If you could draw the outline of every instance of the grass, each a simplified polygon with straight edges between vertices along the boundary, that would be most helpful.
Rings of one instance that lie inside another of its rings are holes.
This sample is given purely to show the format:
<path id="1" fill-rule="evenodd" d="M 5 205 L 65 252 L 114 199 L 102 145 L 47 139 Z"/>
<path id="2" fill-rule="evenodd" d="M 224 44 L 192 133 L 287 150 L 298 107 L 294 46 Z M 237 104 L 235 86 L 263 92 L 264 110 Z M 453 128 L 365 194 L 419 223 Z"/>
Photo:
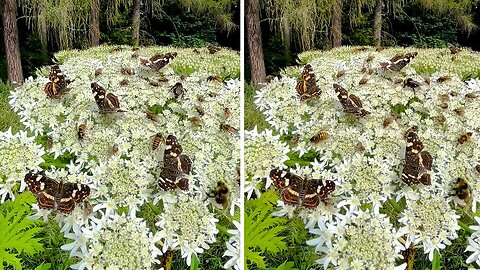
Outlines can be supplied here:
<path id="1" fill-rule="evenodd" d="M 245 113 L 244 126 L 245 130 L 252 130 L 256 125 L 259 132 L 260 132 L 269 127 L 269 125 L 266 121 L 262 113 L 255 107 L 254 100 L 254 96 L 256 91 L 256 87 L 251 84 L 245 84 L 244 95 L 245 104 L 244 113 Z"/>
<path id="2" fill-rule="evenodd" d="M 11 84 L 0 81 L 0 131 L 8 130 L 9 127 L 12 127 L 12 132 L 15 133 L 24 128 L 20 121 L 20 117 L 14 112 L 8 103 L 8 97 L 13 87 Z"/>

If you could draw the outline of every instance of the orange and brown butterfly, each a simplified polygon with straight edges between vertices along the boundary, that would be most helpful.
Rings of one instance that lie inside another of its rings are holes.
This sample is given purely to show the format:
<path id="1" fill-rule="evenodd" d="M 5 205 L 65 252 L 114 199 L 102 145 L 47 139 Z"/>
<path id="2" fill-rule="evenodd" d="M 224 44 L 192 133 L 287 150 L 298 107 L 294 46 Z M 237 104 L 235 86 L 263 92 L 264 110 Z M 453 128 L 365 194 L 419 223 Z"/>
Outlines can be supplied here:
<path id="1" fill-rule="evenodd" d="M 50 82 L 47 83 L 44 87 L 44 91 L 50 99 L 58 99 L 60 98 L 70 90 L 66 87 L 73 81 L 65 78 L 65 76 L 58 65 L 51 66 L 49 78 Z"/>
<path id="2" fill-rule="evenodd" d="M 338 84 L 334 84 L 333 86 L 335 91 L 338 95 L 338 98 L 343 108 L 344 112 L 356 114 L 358 116 L 362 117 L 367 115 L 371 113 L 369 112 L 364 109 L 363 109 L 361 100 L 356 96 L 352 94 L 349 94 L 343 87 Z"/>
<path id="3" fill-rule="evenodd" d="M 30 192 L 36 195 L 36 199 L 39 207 L 45 209 L 56 209 L 65 214 L 70 214 L 74 209 L 76 203 L 81 203 L 90 193 L 90 188 L 88 185 L 73 183 L 68 183 L 60 182 L 46 176 L 44 172 L 39 172 L 29 171 L 25 176 L 24 180 Z"/>
<path id="4" fill-rule="evenodd" d="M 95 100 L 100 113 L 103 114 L 107 114 L 119 112 L 127 112 L 125 111 L 120 109 L 120 107 L 118 97 L 111 93 L 107 94 L 105 89 L 97 83 L 93 82 L 94 83 L 91 83 L 92 92 L 94 95 Z"/>
<path id="5" fill-rule="evenodd" d="M 286 204 L 303 206 L 309 209 L 315 209 L 321 201 L 326 205 L 328 201 L 328 197 L 335 189 L 335 183 L 329 180 L 323 181 L 319 179 L 313 179 L 307 180 L 299 176 L 282 169 L 274 169 L 270 171 L 270 177 L 272 180 L 275 187 L 281 190 L 281 197 Z"/>
<path id="6" fill-rule="evenodd" d="M 316 83 L 316 78 L 311 65 L 307 64 L 304 68 L 301 74 L 301 80 L 297 83 L 296 88 L 296 90 L 299 96 L 300 96 L 300 100 L 307 100 L 312 99 L 318 97 L 321 93 L 321 91 Z"/>

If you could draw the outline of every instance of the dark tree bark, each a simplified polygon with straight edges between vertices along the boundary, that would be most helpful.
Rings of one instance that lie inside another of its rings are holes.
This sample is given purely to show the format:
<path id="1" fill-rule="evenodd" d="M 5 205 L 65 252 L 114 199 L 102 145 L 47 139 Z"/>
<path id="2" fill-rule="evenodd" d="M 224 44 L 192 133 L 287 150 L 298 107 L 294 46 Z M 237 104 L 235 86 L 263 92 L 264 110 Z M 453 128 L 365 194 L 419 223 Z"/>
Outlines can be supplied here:
<path id="1" fill-rule="evenodd" d="M 338 47 L 342 45 L 342 16 L 343 0 L 336 0 L 333 7 L 332 20 L 332 46 L 334 47 Z"/>
<path id="2" fill-rule="evenodd" d="M 24 79 L 23 76 L 19 46 L 19 42 L 18 31 L 16 20 L 17 13 L 16 8 L 16 0 L 4 0 L 0 2 L 4 6 L 1 7 L 4 35 L 4 40 L 6 53 L 7 67 L 8 80 L 22 85 Z"/>
<path id="3" fill-rule="evenodd" d="M 247 38 L 249 57 L 250 60 L 251 74 L 252 83 L 257 84 L 265 81 L 266 77 L 266 73 L 264 59 L 263 49 L 262 44 L 260 24 L 260 5 L 258 0 L 246 0 L 245 18 L 246 22 Z"/>
<path id="4" fill-rule="evenodd" d="M 381 44 L 381 36 L 382 16 L 382 9 L 383 1 L 381 0 L 376 0 L 376 3 L 374 17 L 374 45 L 376 46 L 380 46 Z"/>
<path id="5" fill-rule="evenodd" d="M 132 45 L 135 46 L 139 46 L 139 42 L 140 18 L 140 14 L 141 0 L 135 0 L 133 9 L 134 7 L 132 18 Z"/>
<path id="6" fill-rule="evenodd" d="M 99 22 L 100 1 L 101 0 L 92 0 L 91 5 L 89 23 L 89 39 L 90 45 L 91 47 L 98 46 L 100 37 Z"/>

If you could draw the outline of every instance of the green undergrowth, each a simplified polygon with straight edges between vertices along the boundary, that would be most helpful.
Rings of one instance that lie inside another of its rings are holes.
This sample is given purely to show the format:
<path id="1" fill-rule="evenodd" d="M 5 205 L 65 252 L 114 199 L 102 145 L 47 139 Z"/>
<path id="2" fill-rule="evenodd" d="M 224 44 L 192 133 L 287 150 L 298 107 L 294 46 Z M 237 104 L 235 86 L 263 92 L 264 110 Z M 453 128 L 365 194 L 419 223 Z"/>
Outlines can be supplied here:
<path id="1" fill-rule="evenodd" d="M 20 121 L 20 117 L 13 111 L 8 102 L 8 96 L 10 95 L 10 91 L 14 88 L 11 84 L 0 81 L 0 131 L 5 131 L 11 126 L 13 134 L 24 128 Z"/>
<path id="2" fill-rule="evenodd" d="M 252 130 L 256 125 L 259 133 L 269 127 L 269 125 L 266 121 L 262 113 L 256 108 L 254 103 L 254 99 L 256 88 L 253 84 L 245 84 L 244 95 L 244 113 L 245 111 L 244 126 L 245 130 Z"/>

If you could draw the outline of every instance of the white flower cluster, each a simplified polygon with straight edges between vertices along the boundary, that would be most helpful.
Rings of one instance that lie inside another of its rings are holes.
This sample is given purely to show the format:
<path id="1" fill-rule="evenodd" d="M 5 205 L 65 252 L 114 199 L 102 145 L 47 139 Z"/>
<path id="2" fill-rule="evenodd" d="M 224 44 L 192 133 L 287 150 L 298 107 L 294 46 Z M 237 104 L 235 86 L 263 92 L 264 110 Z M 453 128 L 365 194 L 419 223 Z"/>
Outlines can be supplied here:
<path id="1" fill-rule="evenodd" d="M 72 233 L 67 233 L 66 237 L 75 241 L 68 244 L 63 245 L 61 249 L 69 250 L 71 256 L 76 256 L 81 258 L 80 262 L 71 266 L 74 269 L 151 269 L 155 263 L 160 263 L 157 257 L 163 253 L 154 245 L 160 239 L 150 231 L 144 219 L 115 214 L 106 219 L 97 219 L 89 226 L 74 229 Z"/>
<path id="2" fill-rule="evenodd" d="M 386 204 L 392 204 L 401 215 L 402 227 L 393 230 L 399 230 L 407 249 L 411 243 L 421 245 L 431 261 L 435 250 L 439 251 L 457 237 L 460 208 L 456 204 L 466 204 L 476 212 L 476 205 L 480 200 L 480 117 L 480 79 L 463 80 L 476 75 L 480 69 L 480 55 L 465 50 L 454 56 L 446 49 L 395 48 L 379 50 L 369 47 L 342 47 L 323 52 L 306 52 L 299 55 L 301 62 L 310 64 L 316 77 L 316 83 L 321 91 L 320 96 L 313 99 L 301 100 L 296 90 L 303 67 L 291 67 L 284 70 L 281 78 L 276 78 L 256 92 L 255 103 L 273 129 L 269 131 L 274 141 L 263 147 L 265 159 L 259 159 L 257 138 L 246 132 L 245 152 L 246 172 L 257 176 L 255 184 L 247 182 L 246 192 L 265 181 L 269 187 L 268 171 L 272 168 L 285 166 L 284 159 L 278 160 L 273 152 L 280 148 L 284 156 L 294 158 L 286 163 L 311 167 L 306 169 L 298 166 L 289 171 L 307 179 L 321 179 L 335 181 L 336 188 L 327 204 L 312 211 L 304 208 L 299 212 L 294 211 L 297 207 L 278 202 L 282 209 L 274 215 L 299 213 L 310 230 L 325 229 L 339 230 L 344 219 L 349 219 L 363 209 L 371 209 L 368 215 L 389 223 L 382 215 Z M 401 176 L 405 161 L 406 140 L 403 134 L 413 126 L 418 126 L 418 135 L 426 151 L 433 157 L 433 167 L 429 172 L 432 184 L 428 189 L 421 184 L 410 188 L 401 181 Z M 364 109 L 371 113 L 363 117 L 345 112 L 332 84 L 338 84 L 359 98 Z M 383 67 L 394 55 L 418 52 L 417 56 L 399 72 L 391 71 Z M 326 256 L 322 261 L 326 268 L 331 261 L 337 269 L 343 269 L 340 257 L 348 253 L 338 255 L 331 243 L 316 251 Z M 461 198 L 455 195 L 458 188 L 455 183 L 459 177 L 468 183 L 469 198 Z M 356 264 L 360 269 L 381 267 L 367 262 L 376 262 L 373 258 L 359 256 Z M 394 248 L 391 254 L 381 258 L 397 258 L 398 249 Z M 374 243 L 365 244 L 360 249 L 369 250 Z M 334 233 L 332 241 L 341 242 Z M 411 80 L 415 81 L 419 86 L 408 84 Z M 385 269 L 394 268 L 389 262 Z"/>
<path id="3" fill-rule="evenodd" d="M 193 197 L 180 194 L 175 203 L 165 203 L 163 212 L 160 216 L 156 226 L 160 229 L 156 236 L 165 241 L 163 248 L 163 253 L 170 249 L 181 248 L 182 256 L 187 259 L 187 266 L 191 264 L 192 255 L 199 254 L 209 248 L 209 244 L 215 242 L 215 236 L 218 232 L 216 225 L 217 220 L 214 216 L 208 209 L 207 204 Z"/>
<path id="4" fill-rule="evenodd" d="M 101 46 L 82 51 L 64 51 L 56 54 L 62 74 L 72 81 L 68 86 L 69 91 L 58 99 L 49 99 L 43 89 L 48 80 L 49 68 L 40 69 L 38 78 L 28 78 L 24 84 L 13 91 L 10 97 L 10 106 L 20 115 L 22 123 L 35 134 L 46 136 L 52 143 L 46 151 L 56 158 L 66 155 L 74 156 L 66 172 L 50 171 L 46 174 L 63 181 L 82 183 L 89 185 L 92 194 L 87 198 L 93 212 L 76 210 L 69 216 L 59 215 L 59 222 L 69 224 L 63 232 L 69 233 L 71 228 L 83 229 L 95 225 L 97 219 L 102 222 L 127 212 L 130 217 L 140 216 L 141 206 L 148 202 L 178 203 L 177 195 L 190 202 L 182 207 L 182 211 L 189 214 L 193 213 L 189 206 L 203 203 L 208 196 L 212 196 L 218 182 L 224 182 L 229 188 L 229 219 L 238 214 L 240 202 L 240 190 L 237 171 L 240 165 L 240 102 L 239 57 L 236 52 L 224 49 L 211 55 L 206 48 L 196 49 L 182 49 L 170 47 L 156 47 L 135 49 L 125 46 Z M 192 168 L 189 179 L 189 191 L 179 196 L 180 191 L 158 192 L 158 176 L 163 165 L 164 141 L 160 140 L 160 145 L 157 150 L 152 149 L 153 138 L 158 132 L 164 139 L 170 134 L 176 135 L 185 155 L 192 159 Z M 215 214 L 226 214 L 214 207 L 204 205 L 200 217 L 210 217 L 209 221 L 197 225 L 209 227 L 192 230 L 181 225 L 190 226 L 188 217 L 183 223 L 180 218 L 162 215 L 163 219 L 175 218 L 177 229 L 170 232 L 167 239 L 163 239 L 164 247 L 177 248 L 190 259 L 192 253 L 199 253 L 215 240 Z M 6 169 L 0 168 L 0 173 L 17 182 L 24 178 L 26 166 L 36 169 L 45 151 L 33 144 L 22 132 L 0 151 L 7 151 L 5 156 L 9 157 Z M 100 114 L 91 87 L 93 81 L 118 97 L 120 108 L 125 111 L 111 114 Z M 158 72 L 142 64 L 154 55 L 176 52 L 177 56 Z M 39 210 L 36 216 L 45 218 L 51 211 Z M 182 89 L 177 97 L 173 90 L 180 83 Z M 177 211 L 169 211 L 169 215 L 184 217 Z M 170 245 L 174 239 L 182 239 L 178 245 Z M 85 133 L 79 136 L 79 127 L 84 128 Z M 84 251 L 80 257 L 88 256 Z"/>
<path id="5" fill-rule="evenodd" d="M 39 145 L 34 142 L 35 137 L 31 136 L 28 136 L 26 132 L 22 131 L 14 135 L 12 134 L 11 129 L 4 132 L 0 132 L 0 155 L 1 159 L 0 166 L 0 192 L 1 198 L 0 202 L 3 203 L 7 198 L 14 199 L 14 190 L 23 191 L 26 186 L 23 180 L 24 180 L 25 175 L 29 170 L 38 169 L 40 165 L 43 161 L 42 157 L 45 153 L 44 149 Z M 20 187 L 17 186 L 21 183 Z"/>
<path id="6" fill-rule="evenodd" d="M 258 198 L 260 195 L 258 184 L 262 178 L 268 177 L 270 170 L 276 167 L 283 167 L 283 162 L 289 159 L 286 154 L 289 152 L 288 146 L 280 141 L 278 135 L 273 137 L 272 130 L 266 130 L 260 133 L 259 134 L 256 127 L 251 131 L 245 131 L 245 142 L 244 146 L 245 152 L 245 173 L 246 177 L 245 190 L 248 194 L 249 199 L 254 191 Z M 267 187 L 271 184 L 268 182 Z"/>
<path id="7" fill-rule="evenodd" d="M 323 264 L 326 270 L 330 263 L 334 265 L 336 269 L 387 269 L 396 270 L 405 269 L 406 263 L 395 267 L 395 260 L 401 258 L 400 251 L 404 249 L 402 244 L 396 239 L 401 235 L 393 226 L 385 215 L 372 213 L 368 211 L 360 211 L 352 213 L 349 217 L 339 221 L 339 224 L 332 226 L 329 222 L 318 228 L 309 231 L 319 237 L 308 241 L 307 244 L 315 246 L 316 251 L 323 251 L 326 255 L 321 259 L 317 260 L 318 264 Z"/>

